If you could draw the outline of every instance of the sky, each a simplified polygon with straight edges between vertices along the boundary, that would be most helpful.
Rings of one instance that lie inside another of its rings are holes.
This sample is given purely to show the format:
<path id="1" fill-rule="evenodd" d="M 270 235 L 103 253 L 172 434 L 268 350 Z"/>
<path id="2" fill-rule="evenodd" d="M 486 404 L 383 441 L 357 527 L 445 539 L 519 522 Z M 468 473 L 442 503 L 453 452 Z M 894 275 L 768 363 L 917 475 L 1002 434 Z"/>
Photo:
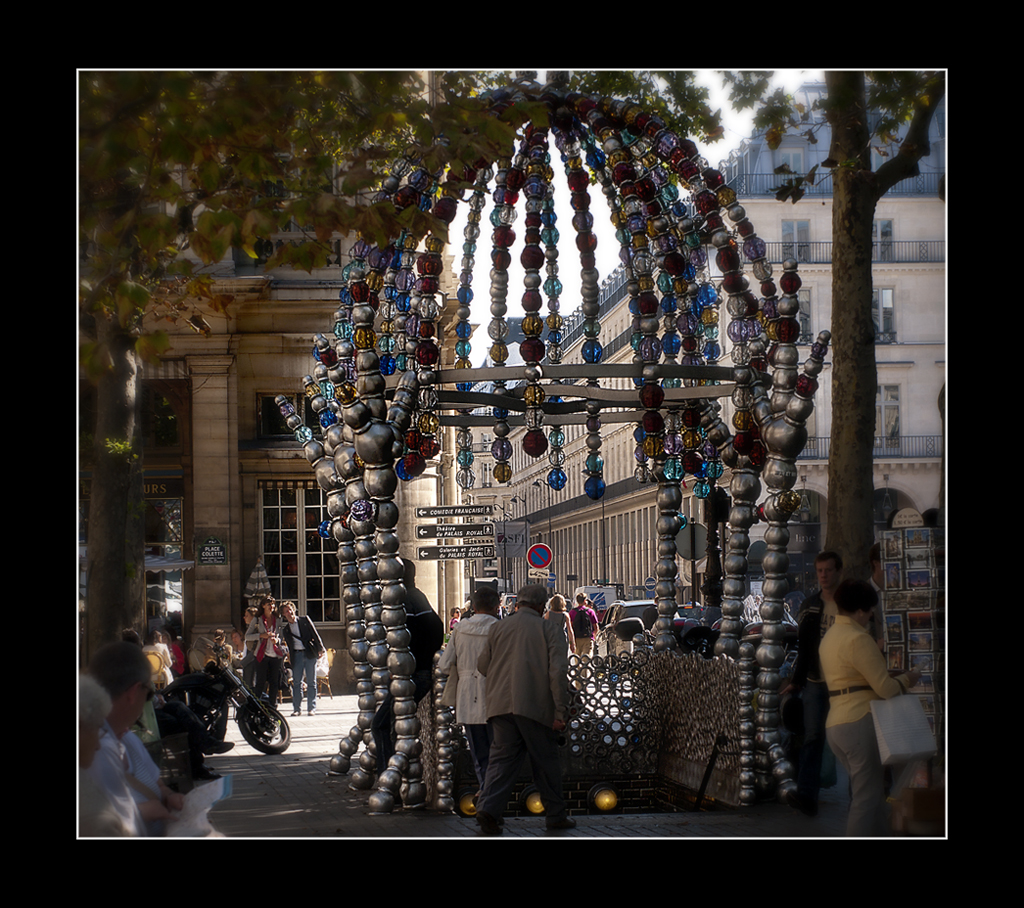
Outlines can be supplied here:
<path id="1" fill-rule="evenodd" d="M 555 172 L 555 206 L 559 235 L 559 278 L 564 286 L 559 305 L 561 314 L 566 317 L 580 305 L 580 267 L 575 245 L 575 231 L 571 223 L 572 211 L 562 163 L 557 150 L 551 142 L 551 165 Z M 482 213 L 481 234 L 477 242 L 473 287 L 472 321 L 480 326 L 473 335 L 470 359 L 475 367 L 481 364 L 491 344 L 486 331 L 491 320 L 489 282 L 492 229 L 488 219 L 493 209 L 493 202 L 489 200 Z M 698 71 L 698 81 L 709 89 L 712 110 L 722 108 L 724 132 L 722 140 L 710 145 L 696 143 L 711 166 L 716 166 L 753 131 L 753 111 L 738 113 L 732 109 L 719 75 L 713 70 Z M 609 218 L 609 210 L 599 184 L 590 187 L 591 211 L 594 216 L 594 232 L 597 236 L 597 268 L 602 281 L 619 265 L 619 248 Z M 516 243 L 512 250 L 507 301 L 507 317 L 522 316 L 521 304 L 523 271 L 519 264 L 524 228 L 525 206 L 521 195 L 513 228 L 516 232 Z M 777 72 L 773 85 L 780 85 L 794 92 L 803 82 L 821 80 L 821 71 L 786 70 Z M 454 254 L 457 273 L 461 263 L 467 205 L 461 205 L 459 214 L 451 227 L 449 252 Z M 540 314 L 547 315 L 547 297 Z"/>

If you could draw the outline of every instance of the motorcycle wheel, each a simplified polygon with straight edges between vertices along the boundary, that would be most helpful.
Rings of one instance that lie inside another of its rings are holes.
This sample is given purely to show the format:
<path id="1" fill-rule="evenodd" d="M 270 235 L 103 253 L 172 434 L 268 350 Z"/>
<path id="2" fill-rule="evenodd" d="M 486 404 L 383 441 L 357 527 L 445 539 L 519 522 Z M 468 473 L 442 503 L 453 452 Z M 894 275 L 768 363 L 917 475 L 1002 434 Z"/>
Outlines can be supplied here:
<path id="1" fill-rule="evenodd" d="M 287 722 L 277 710 L 269 706 L 264 706 L 265 712 L 257 707 L 245 706 L 238 712 L 237 721 L 243 737 L 251 746 L 265 754 L 279 754 L 285 752 L 290 744 L 290 730 Z"/>

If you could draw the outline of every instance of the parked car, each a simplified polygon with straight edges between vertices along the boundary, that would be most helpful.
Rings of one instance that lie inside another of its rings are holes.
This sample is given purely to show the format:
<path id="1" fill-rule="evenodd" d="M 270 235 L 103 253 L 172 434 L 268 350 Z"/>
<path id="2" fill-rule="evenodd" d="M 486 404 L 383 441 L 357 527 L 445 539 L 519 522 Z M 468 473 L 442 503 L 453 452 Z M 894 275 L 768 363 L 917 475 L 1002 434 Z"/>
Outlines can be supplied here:
<path id="1" fill-rule="evenodd" d="M 601 620 L 596 641 L 596 652 L 600 655 L 609 656 L 632 652 L 634 636 L 652 630 L 658 616 L 655 600 L 616 600 L 607 610 Z"/>

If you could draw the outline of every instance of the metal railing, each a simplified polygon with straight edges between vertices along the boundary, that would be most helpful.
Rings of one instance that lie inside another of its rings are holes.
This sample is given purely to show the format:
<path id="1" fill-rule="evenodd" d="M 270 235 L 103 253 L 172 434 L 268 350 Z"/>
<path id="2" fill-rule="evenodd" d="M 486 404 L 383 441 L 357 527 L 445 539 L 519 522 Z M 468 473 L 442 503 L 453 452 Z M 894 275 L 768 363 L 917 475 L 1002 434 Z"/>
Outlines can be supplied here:
<path id="1" fill-rule="evenodd" d="M 780 187 L 789 180 L 802 175 L 790 175 L 770 173 L 743 174 L 728 178 L 729 184 L 741 200 L 746 197 L 763 196 L 774 196 Z M 938 196 L 941 173 L 929 172 L 906 178 L 895 185 L 887 192 L 887 196 Z M 800 188 L 804 190 L 805 196 L 827 196 L 833 194 L 832 173 L 818 170 L 815 175 L 815 184 L 803 183 Z"/>
<path id="2" fill-rule="evenodd" d="M 945 240 L 909 240 L 905 241 L 882 241 L 872 243 L 871 259 L 872 263 L 942 263 L 946 261 Z M 832 260 L 832 243 L 827 241 L 819 242 L 767 242 L 767 259 L 772 262 L 780 262 L 793 257 L 798 263 L 815 264 L 829 264 Z"/>
<path id="3" fill-rule="evenodd" d="M 942 436 L 930 436 L 919 436 L 875 437 L 872 452 L 874 459 L 904 459 L 937 458 L 942 456 Z M 830 438 L 826 436 L 813 436 L 808 439 L 798 459 L 811 460 L 829 460 Z"/>

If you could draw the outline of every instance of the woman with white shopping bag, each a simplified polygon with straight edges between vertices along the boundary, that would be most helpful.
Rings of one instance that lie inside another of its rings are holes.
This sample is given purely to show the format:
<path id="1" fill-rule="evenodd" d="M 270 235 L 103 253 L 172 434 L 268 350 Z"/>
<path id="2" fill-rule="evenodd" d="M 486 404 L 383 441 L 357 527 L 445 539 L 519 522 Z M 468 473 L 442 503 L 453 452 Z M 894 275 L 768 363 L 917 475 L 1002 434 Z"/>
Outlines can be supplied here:
<path id="1" fill-rule="evenodd" d="M 830 707 L 826 724 L 826 737 L 830 747 L 850 776 L 851 800 L 846 832 L 848 836 L 884 836 L 890 834 L 885 808 L 884 775 L 871 709 L 871 701 L 902 695 L 919 680 L 920 673 L 912 671 L 894 677 L 890 676 L 884 657 L 867 628 L 878 599 L 874 588 L 866 581 L 846 580 L 833 593 L 839 616 L 821 640 L 819 657 L 822 674 L 828 689 Z"/>

